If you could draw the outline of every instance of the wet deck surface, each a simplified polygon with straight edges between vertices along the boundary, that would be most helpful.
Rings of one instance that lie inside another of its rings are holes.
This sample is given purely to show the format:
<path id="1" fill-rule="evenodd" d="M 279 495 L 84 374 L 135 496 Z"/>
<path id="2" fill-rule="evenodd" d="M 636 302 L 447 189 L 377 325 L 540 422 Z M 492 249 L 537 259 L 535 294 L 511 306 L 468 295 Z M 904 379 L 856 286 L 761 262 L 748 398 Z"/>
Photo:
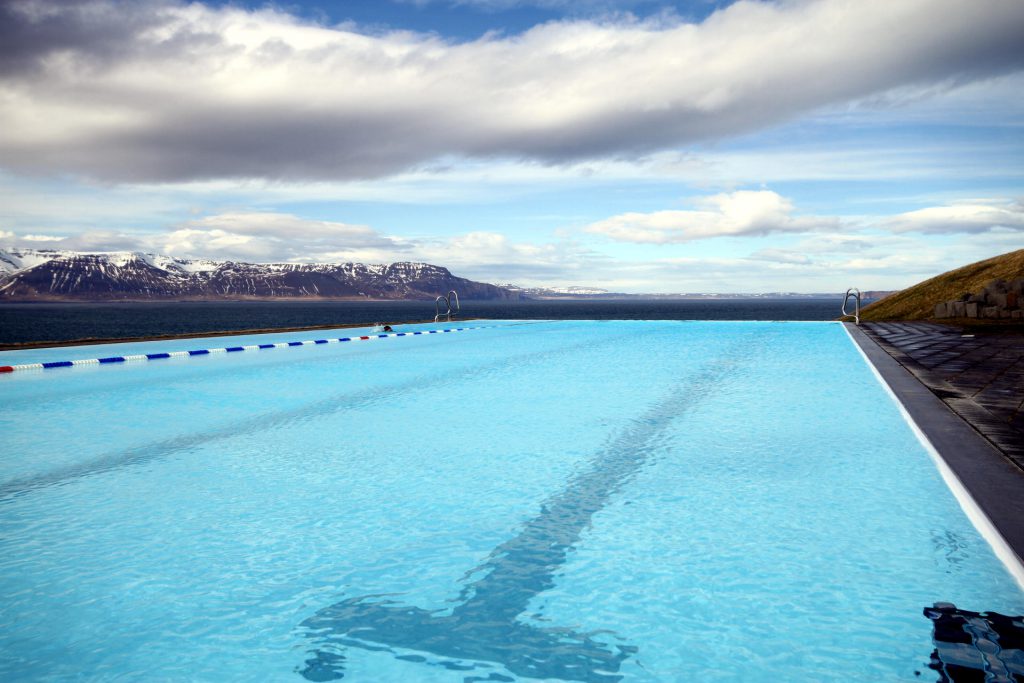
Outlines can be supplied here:
<path id="1" fill-rule="evenodd" d="M 996 329 L 967 336 L 958 328 L 938 324 L 901 322 L 897 323 L 863 323 L 861 327 L 874 341 L 992 444 L 1024 471 L 1024 333 Z"/>

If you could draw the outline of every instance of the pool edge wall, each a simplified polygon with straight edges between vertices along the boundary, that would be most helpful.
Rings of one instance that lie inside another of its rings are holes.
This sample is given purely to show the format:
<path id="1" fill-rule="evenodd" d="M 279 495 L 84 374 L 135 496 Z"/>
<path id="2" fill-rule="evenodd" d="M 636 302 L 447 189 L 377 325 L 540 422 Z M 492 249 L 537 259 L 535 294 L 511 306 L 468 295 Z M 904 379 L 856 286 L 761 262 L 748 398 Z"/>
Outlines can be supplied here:
<path id="1" fill-rule="evenodd" d="M 1020 585 L 1024 588 L 1024 473 L 989 442 L 853 323 L 842 323 L 849 336 L 896 403 L 936 462 L 941 473 L 967 515 Z M 863 438 L 864 435 L 854 435 L 850 438 Z"/>

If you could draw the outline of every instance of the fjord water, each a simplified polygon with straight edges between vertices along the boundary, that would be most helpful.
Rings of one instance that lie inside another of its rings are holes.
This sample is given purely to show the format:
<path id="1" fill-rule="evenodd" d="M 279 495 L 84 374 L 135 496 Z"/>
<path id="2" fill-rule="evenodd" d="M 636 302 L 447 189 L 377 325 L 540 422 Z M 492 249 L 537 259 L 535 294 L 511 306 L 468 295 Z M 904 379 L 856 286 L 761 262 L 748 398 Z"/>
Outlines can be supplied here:
<path id="1" fill-rule="evenodd" d="M 961 511 L 932 462 L 839 325 L 817 323 L 566 321 L 499 324 L 491 329 L 105 367 L 81 367 L 0 377 L 0 612 L 0 676 L 5 680 L 112 679 L 450 681 L 507 680 L 934 681 L 926 667 L 933 645 L 924 607 L 943 600 L 970 610 L 1021 614 L 1024 595 Z"/>
<path id="2" fill-rule="evenodd" d="M 432 319 L 436 310 L 433 302 L 415 301 L 325 301 L 89 303 L 0 304 L 0 344 L 97 338 L 104 339 L 311 326 L 372 324 L 377 321 L 404 322 Z M 574 319 L 731 320 L 829 320 L 838 317 L 841 301 L 818 298 L 765 298 L 743 299 L 718 298 L 710 299 L 545 300 L 515 302 L 493 301 L 462 301 L 462 316 L 495 319 Z"/>

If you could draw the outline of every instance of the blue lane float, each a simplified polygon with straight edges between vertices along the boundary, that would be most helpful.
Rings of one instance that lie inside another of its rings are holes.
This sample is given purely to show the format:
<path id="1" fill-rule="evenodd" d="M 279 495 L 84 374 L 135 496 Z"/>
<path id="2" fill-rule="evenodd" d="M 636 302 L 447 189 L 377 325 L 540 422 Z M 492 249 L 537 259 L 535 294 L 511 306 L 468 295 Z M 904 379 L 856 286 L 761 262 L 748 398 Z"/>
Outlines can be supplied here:
<path id="1" fill-rule="evenodd" d="M 415 331 L 411 332 L 397 332 L 348 337 L 258 344 L 207 349 L 195 349 L 186 351 L 164 352 L 86 359 L 44 362 L 27 364 L 0 366 L 0 373 L 9 373 L 28 370 L 40 370 L 88 365 L 113 364 L 207 355 L 219 353 L 230 353 L 337 343 L 426 335 L 486 329 L 495 326 L 472 326 L 465 327 Z"/>

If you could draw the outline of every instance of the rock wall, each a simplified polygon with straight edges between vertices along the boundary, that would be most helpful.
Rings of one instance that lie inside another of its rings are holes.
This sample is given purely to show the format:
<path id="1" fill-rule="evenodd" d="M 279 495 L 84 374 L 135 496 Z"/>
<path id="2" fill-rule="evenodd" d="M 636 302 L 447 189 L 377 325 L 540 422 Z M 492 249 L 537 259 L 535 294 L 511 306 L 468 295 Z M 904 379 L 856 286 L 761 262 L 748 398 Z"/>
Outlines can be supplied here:
<path id="1" fill-rule="evenodd" d="M 979 318 L 1024 320 L 1024 278 L 1017 278 L 1011 281 L 995 280 L 986 285 L 982 291 L 976 294 L 963 294 L 960 299 L 936 304 L 934 310 L 934 318 Z"/>

